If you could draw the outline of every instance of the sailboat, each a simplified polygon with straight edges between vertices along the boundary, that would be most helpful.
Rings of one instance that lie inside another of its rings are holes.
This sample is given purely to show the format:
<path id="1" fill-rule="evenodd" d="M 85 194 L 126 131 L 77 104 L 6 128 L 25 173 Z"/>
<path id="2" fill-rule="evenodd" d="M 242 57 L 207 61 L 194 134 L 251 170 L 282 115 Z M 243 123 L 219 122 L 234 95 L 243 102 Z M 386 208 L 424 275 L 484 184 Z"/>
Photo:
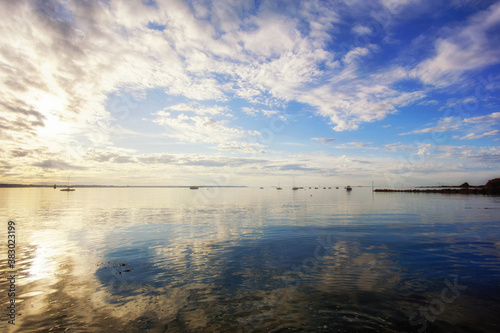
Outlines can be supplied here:
<path id="1" fill-rule="evenodd" d="M 59 191 L 75 191 L 75 190 L 74 188 L 70 188 L 69 183 L 70 176 L 68 176 L 68 179 L 67 188 L 64 188 Z"/>
<path id="2" fill-rule="evenodd" d="M 300 187 L 296 187 L 295 184 L 295 177 L 293 177 L 293 185 L 292 190 L 298 190 L 299 188 Z"/>

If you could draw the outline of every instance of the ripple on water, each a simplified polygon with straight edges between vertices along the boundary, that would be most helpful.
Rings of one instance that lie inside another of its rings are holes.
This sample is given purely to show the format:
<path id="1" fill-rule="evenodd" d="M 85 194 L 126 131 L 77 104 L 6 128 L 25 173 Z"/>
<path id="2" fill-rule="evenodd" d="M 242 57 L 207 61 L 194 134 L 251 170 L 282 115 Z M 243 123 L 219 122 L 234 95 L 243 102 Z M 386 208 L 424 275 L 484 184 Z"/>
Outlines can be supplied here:
<path id="1" fill-rule="evenodd" d="M 31 202 L 21 195 L 0 210 L 7 216 L 15 216 L 23 222 L 18 252 L 20 321 L 21 331 L 54 331 L 91 332 L 114 331 L 220 332 L 251 331 L 373 332 L 416 331 L 420 327 L 409 324 L 409 316 L 440 296 L 441 290 L 456 277 L 467 288 L 434 322 L 429 322 L 427 331 L 495 331 L 500 302 L 499 273 L 500 243 L 497 238 L 499 226 L 494 210 L 482 209 L 479 213 L 463 206 L 494 206 L 492 198 L 481 198 L 477 204 L 463 204 L 464 198 L 436 196 L 363 196 L 363 188 L 357 188 L 349 196 L 343 191 L 320 191 L 293 193 L 269 191 L 220 190 L 220 196 L 211 198 L 208 202 L 194 205 L 195 191 L 163 189 L 82 189 L 63 197 L 52 191 L 46 200 Z M 6 260 L 0 257 L 0 267 L 5 268 Z M 0 288 L 4 289 L 6 281 L 2 279 Z"/>

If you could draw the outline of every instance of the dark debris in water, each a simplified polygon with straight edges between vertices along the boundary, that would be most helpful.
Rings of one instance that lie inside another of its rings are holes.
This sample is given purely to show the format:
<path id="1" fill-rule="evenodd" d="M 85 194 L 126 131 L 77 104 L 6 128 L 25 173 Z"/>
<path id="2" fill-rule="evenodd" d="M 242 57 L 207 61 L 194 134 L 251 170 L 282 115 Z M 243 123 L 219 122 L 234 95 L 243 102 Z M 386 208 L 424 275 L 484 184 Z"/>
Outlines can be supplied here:
<path id="1" fill-rule="evenodd" d="M 119 263 L 115 262 L 111 262 L 109 261 L 107 262 L 97 263 L 96 265 L 97 267 L 102 266 L 103 266 L 104 269 L 109 269 L 124 266 L 128 265 L 127 263 L 123 262 Z"/>
<path id="2" fill-rule="evenodd" d="M 125 272 L 126 273 L 130 272 L 134 269 L 132 268 L 123 270 L 119 270 L 117 269 L 126 266 L 128 266 L 128 264 L 124 262 L 119 262 L 121 263 L 108 261 L 107 262 L 103 262 L 99 263 L 96 264 L 97 267 L 102 266 L 102 269 L 116 269 L 115 274 L 120 275 Z"/>

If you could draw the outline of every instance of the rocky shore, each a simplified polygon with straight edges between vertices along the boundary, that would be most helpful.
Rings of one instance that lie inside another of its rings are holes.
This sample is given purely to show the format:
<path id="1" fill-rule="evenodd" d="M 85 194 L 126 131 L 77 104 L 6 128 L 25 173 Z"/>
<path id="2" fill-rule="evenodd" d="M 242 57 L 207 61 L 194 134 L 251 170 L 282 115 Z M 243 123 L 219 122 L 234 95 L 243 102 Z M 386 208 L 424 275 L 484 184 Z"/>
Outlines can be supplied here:
<path id="1" fill-rule="evenodd" d="M 432 193 L 455 194 L 500 194 L 500 178 L 496 178 L 488 181 L 486 185 L 478 186 L 469 186 L 467 182 L 458 186 L 450 186 L 445 188 L 439 189 L 435 188 L 415 189 L 375 189 L 374 192 L 399 192 L 422 193 Z"/>

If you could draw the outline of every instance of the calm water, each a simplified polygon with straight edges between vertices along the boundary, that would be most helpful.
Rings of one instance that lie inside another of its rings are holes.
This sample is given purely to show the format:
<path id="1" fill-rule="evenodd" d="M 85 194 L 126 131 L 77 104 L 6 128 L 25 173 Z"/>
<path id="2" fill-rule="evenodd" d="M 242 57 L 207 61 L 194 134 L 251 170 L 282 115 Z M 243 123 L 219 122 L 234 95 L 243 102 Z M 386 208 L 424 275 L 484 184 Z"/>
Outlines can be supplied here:
<path id="1" fill-rule="evenodd" d="M 310 190 L 236 188 L 211 190 L 117 188 L 79 189 L 69 193 L 51 189 L 0 189 L 1 243 L 0 330 L 14 327 L 7 324 L 7 223 L 10 218 L 16 222 L 16 327 L 18 332 L 113 332 L 357 332 L 500 332 L 500 197 L 401 193 L 372 193 L 370 188 Z"/>

